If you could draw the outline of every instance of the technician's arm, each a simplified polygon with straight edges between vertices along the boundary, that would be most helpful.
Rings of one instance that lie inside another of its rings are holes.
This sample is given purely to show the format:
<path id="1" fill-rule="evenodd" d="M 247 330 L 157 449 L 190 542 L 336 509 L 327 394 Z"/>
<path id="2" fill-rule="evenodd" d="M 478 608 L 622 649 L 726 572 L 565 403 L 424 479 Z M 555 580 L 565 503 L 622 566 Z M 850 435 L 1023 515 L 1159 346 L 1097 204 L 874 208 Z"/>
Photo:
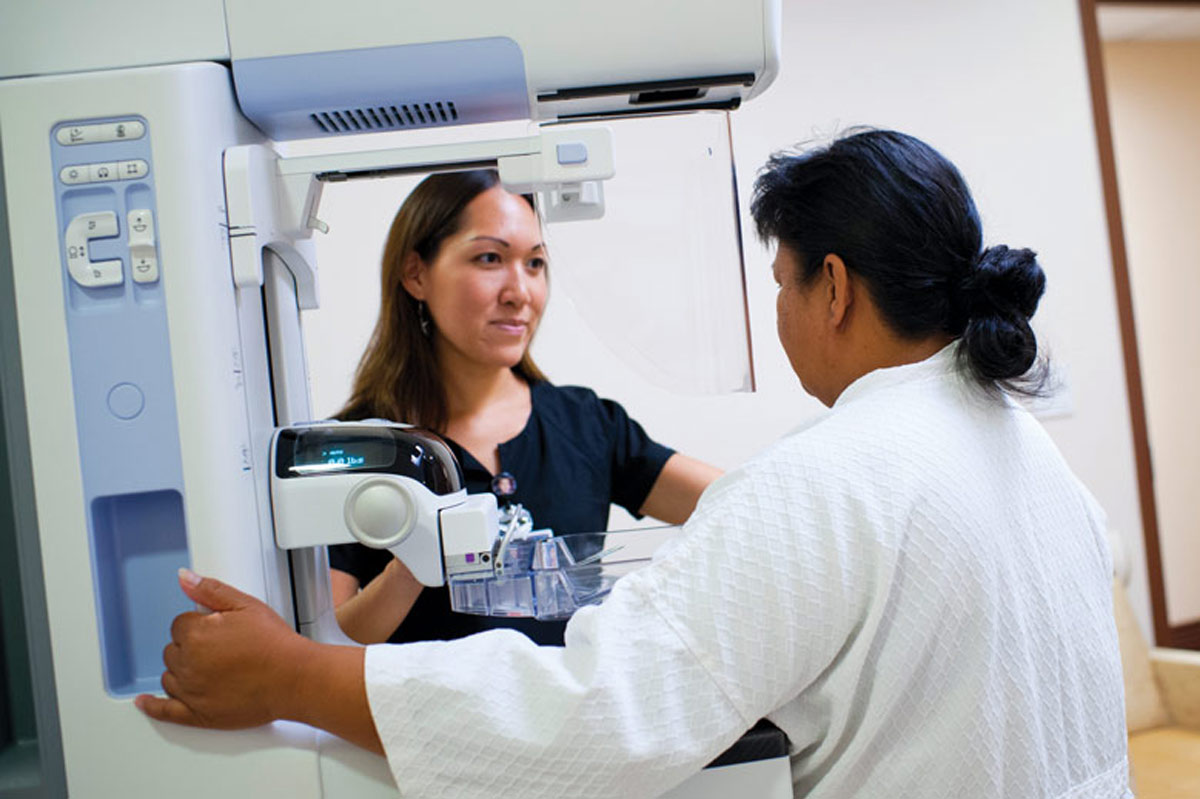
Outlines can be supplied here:
<path id="1" fill-rule="evenodd" d="M 695 508 L 700 495 L 708 485 L 721 475 L 722 471 L 703 462 L 679 453 L 673 453 L 666 462 L 640 509 L 641 513 L 672 524 L 683 524 Z"/>
<path id="2" fill-rule="evenodd" d="M 362 590 L 358 592 L 358 581 L 354 576 L 336 569 L 331 570 L 331 589 L 337 620 L 343 632 L 356 641 L 365 644 L 386 642 L 411 609 L 423 587 L 400 560 L 392 558 L 384 570 Z"/>
<path id="3" fill-rule="evenodd" d="M 191 600 L 215 612 L 181 614 L 171 626 L 172 641 L 164 650 L 165 671 L 162 682 L 167 698 L 144 694 L 137 697 L 136 706 L 153 719 L 200 727 L 235 729 L 257 726 L 279 719 L 299 721 L 325 730 L 376 753 L 384 752 L 370 714 L 363 676 L 364 649 L 318 644 L 295 633 L 290 626 L 265 604 L 221 582 L 181 571 L 180 585 Z"/>

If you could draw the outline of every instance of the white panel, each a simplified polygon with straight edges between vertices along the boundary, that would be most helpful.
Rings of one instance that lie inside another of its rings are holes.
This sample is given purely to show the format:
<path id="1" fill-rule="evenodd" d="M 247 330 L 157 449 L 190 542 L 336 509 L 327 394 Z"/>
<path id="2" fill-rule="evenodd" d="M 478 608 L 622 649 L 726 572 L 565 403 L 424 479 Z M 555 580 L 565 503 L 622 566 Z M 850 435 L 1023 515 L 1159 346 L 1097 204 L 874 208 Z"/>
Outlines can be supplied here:
<path id="1" fill-rule="evenodd" d="M 220 155 L 223 145 L 247 139 L 252 131 L 235 117 L 227 71 L 215 64 L 0 82 L 0 127 L 12 243 L 34 486 L 68 786 L 72 795 L 209 797 L 213 795 L 317 797 L 319 792 L 314 734 L 310 728 L 281 724 L 238 733 L 204 731 L 149 722 L 127 699 L 113 699 L 103 689 L 91 562 L 81 480 L 54 207 L 49 131 L 56 121 L 136 113 L 148 120 L 156 178 L 162 276 L 166 290 L 192 564 L 263 596 L 280 573 L 265 562 L 256 515 L 253 474 L 241 471 L 240 450 L 247 437 L 246 404 L 234 370 L 237 328 L 222 205 Z"/>
<path id="2" fill-rule="evenodd" d="M 222 0 L 107 0 L 98 3 L 85 0 L 5 0 L 0 29 L 0 78 L 204 60 L 229 60 Z"/>
<path id="3" fill-rule="evenodd" d="M 498 4 L 489 0 L 467 0 L 445 5 L 423 5 L 418 15 L 408 3 L 381 4 L 372 0 L 345 0 L 337 5 L 336 26 L 326 14 L 299 14 L 289 0 L 227 0 L 231 53 L 236 59 L 320 51 L 507 35 L 519 44 L 525 56 L 528 85 L 533 93 L 571 87 L 763 70 L 764 64 L 764 12 L 768 2 L 696 2 L 692 0 L 612 0 L 601 5 L 517 0 Z"/>

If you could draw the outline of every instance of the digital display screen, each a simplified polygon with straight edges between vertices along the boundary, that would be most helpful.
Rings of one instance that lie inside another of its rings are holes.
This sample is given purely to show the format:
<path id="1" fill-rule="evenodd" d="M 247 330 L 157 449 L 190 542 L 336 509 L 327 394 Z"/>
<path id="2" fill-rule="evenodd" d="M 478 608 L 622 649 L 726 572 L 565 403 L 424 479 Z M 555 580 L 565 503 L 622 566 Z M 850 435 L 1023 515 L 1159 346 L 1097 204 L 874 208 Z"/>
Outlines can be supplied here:
<path id="1" fill-rule="evenodd" d="M 343 466 L 347 468 L 363 467 L 366 463 L 366 456 L 355 449 L 348 450 L 344 447 L 331 447 L 321 450 L 317 462 L 329 466 Z"/>
<path id="2" fill-rule="evenodd" d="M 311 431 L 300 435 L 296 441 L 293 459 L 290 469 L 295 474 L 310 474 L 362 470 L 375 470 L 386 469 L 394 463 L 396 455 L 396 444 L 389 432 L 383 435 L 361 434 L 330 434 L 326 432 Z"/>

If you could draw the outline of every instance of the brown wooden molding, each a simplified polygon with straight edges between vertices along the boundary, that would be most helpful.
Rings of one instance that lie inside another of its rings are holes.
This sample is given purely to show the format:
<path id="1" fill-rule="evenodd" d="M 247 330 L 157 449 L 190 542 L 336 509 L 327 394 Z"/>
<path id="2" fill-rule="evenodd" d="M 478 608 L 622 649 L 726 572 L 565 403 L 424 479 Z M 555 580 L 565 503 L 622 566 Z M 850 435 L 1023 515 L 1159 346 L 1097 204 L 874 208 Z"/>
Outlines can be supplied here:
<path id="1" fill-rule="evenodd" d="M 1194 650 L 1200 650 L 1200 622 L 1194 622 L 1170 628 L 1171 640 L 1170 646 L 1180 648 Z"/>
<path id="2" fill-rule="evenodd" d="M 1097 0 L 1078 0 L 1090 86 L 1103 190 L 1120 329 L 1135 460 L 1153 619 L 1155 642 L 1161 646 L 1175 646 L 1175 637 L 1167 619 L 1161 555 L 1145 409 L 1127 259 L 1117 181 L 1113 141 L 1096 11 Z"/>

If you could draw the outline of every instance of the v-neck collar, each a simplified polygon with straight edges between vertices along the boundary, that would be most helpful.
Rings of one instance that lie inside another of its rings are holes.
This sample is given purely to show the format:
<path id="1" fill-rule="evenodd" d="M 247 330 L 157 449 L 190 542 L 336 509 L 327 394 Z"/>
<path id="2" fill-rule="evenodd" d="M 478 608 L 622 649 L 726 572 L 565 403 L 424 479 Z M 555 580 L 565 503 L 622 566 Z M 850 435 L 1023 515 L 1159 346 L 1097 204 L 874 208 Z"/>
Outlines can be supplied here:
<path id="1" fill-rule="evenodd" d="M 529 413 L 521 430 L 512 437 L 497 446 L 500 464 L 500 472 L 510 471 L 511 464 L 506 464 L 505 451 L 512 452 L 516 445 L 528 436 L 531 430 L 538 402 L 537 395 L 544 381 L 527 382 L 530 392 L 530 408 Z M 486 467 L 467 449 L 457 442 L 447 436 L 443 437 L 453 443 L 455 447 L 461 454 L 461 464 L 465 471 L 469 467 L 473 470 L 478 470 L 491 477 L 496 476 Z"/>

